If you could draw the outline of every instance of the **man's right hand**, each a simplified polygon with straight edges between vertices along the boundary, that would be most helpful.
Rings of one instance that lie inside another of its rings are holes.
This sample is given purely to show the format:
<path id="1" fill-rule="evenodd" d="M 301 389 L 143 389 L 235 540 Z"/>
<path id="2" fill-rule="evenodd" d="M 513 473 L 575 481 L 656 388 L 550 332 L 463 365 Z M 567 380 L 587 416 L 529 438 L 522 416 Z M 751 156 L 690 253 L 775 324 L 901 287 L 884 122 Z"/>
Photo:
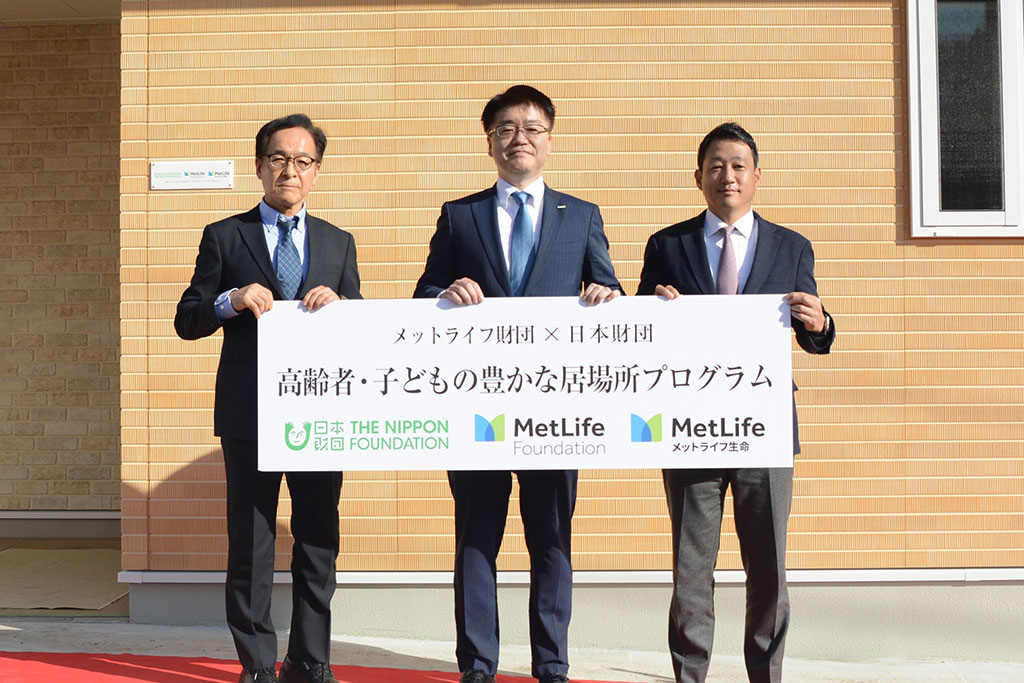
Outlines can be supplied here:
<path id="1" fill-rule="evenodd" d="M 235 311 L 251 310 L 257 319 L 265 312 L 271 309 L 273 304 L 273 292 L 257 282 L 235 290 L 230 295 L 230 302 Z"/>
<path id="2" fill-rule="evenodd" d="M 681 295 L 673 285 L 657 285 L 653 293 L 657 296 L 661 296 L 667 300 L 671 300 L 677 298 Z"/>
<path id="3" fill-rule="evenodd" d="M 448 300 L 458 305 L 480 304 L 484 299 L 484 295 L 478 283 L 469 278 L 464 277 L 456 280 L 449 287 L 442 291 L 440 297 Z"/>

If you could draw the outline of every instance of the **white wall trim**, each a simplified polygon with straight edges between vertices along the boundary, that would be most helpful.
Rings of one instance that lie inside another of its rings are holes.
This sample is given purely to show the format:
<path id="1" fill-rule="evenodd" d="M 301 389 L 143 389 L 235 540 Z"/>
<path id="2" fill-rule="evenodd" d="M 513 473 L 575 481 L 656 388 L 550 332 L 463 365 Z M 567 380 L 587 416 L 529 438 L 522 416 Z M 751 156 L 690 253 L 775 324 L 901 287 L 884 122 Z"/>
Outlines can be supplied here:
<path id="1" fill-rule="evenodd" d="M 849 585 L 952 585 L 997 584 L 1024 585 L 1024 568 L 949 568 L 945 569 L 867 569 L 845 570 L 789 570 L 787 579 L 790 585 L 817 585 L 826 586 Z M 452 584 L 452 572 L 337 572 L 338 586 L 389 586 L 402 587 L 447 586 Z M 671 571 L 576 571 L 574 575 L 574 586 L 622 585 L 654 585 L 671 586 Z M 225 572 L 155 571 L 128 570 L 118 573 L 118 582 L 130 584 L 222 584 L 225 579 Z M 509 586 L 529 586 L 529 572 L 498 572 L 498 584 Z M 744 572 L 736 570 L 715 572 L 716 586 L 743 585 Z M 274 584 L 291 584 L 290 572 L 275 572 Z"/>
<path id="2" fill-rule="evenodd" d="M 936 0 L 907 0 L 907 71 L 911 206 L 911 237 L 981 237 L 1018 238 L 1024 235 L 1024 222 L 1021 217 L 1021 197 L 1024 192 L 1024 135 L 1019 134 L 1024 124 L 1024 88 L 1019 87 L 1021 65 L 1024 61 L 1024 37 L 1021 32 L 1022 8 L 1019 0 L 999 0 L 1001 57 L 1001 81 L 1004 146 L 1004 211 L 942 211 L 939 206 L 940 199 L 936 13 Z"/>

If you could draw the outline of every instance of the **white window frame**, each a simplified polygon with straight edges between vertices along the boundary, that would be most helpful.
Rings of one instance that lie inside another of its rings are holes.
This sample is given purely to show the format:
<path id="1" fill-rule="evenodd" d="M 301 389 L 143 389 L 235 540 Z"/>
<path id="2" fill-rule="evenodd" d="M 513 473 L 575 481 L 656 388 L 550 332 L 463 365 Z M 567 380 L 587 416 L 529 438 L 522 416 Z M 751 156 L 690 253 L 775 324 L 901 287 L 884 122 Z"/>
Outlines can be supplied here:
<path id="1" fill-rule="evenodd" d="M 1021 206 L 1024 195 L 1024 175 L 1021 170 L 1024 157 L 1024 106 L 1021 99 L 1024 94 L 1020 81 L 1024 62 L 1024 11 L 1020 0 L 999 0 L 1001 63 L 1001 85 L 1003 132 L 1004 211 L 942 211 L 940 201 L 940 167 L 939 144 L 936 0 L 908 0 L 908 80 L 911 165 L 911 237 L 1024 237 L 1024 224 L 1021 219 Z"/>

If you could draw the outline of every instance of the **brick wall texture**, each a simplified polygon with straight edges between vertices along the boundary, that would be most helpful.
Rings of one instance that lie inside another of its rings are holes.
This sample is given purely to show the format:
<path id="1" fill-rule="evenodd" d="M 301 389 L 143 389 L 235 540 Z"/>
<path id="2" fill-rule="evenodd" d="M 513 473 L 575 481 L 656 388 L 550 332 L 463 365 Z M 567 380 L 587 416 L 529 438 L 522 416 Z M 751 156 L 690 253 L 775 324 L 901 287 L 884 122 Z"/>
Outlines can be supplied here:
<path id="1" fill-rule="evenodd" d="M 120 508 L 118 274 L 118 198 L 119 30 L 118 22 L 20 25 L 0 24 L 0 510 L 116 510 Z"/>
<path id="2" fill-rule="evenodd" d="M 410 297 L 442 203 L 493 184 L 495 175 L 478 119 L 485 100 L 510 85 L 527 81 L 550 94 L 559 110 L 546 181 L 601 206 L 617 271 L 629 294 L 635 292 L 647 236 L 704 208 L 693 178 L 697 145 L 705 132 L 724 120 L 737 120 L 756 135 L 765 172 L 755 205 L 765 217 L 801 232 L 815 244 L 819 288 L 841 331 L 833 355 L 794 354 L 803 450 L 797 461 L 789 556 L 793 568 L 1024 567 L 1024 277 L 1024 245 L 1020 239 L 910 240 L 905 0 L 632 2 L 334 2 L 326 0 L 124 0 L 122 25 L 121 260 L 124 564 L 127 569 L 224 569 L 224 468 L 211 424 L 219 335 L 195 343 L 177 340 L 171 324 L 176 303 L 191 275 L 203 225 L 256 205 L 261 189 L 253 173 L 253 135 L 263 121 L 302 109 L 325 128 L 331 141 L 309 208 L 356 235 L 366 298 Z M 342 570 L 450 570 L 452 554 L 452 502 L 443 472 L 348 472 L 342 489 Z M 574 564 L 579 569 L 667 569 L 670 530 L 659 471 L 584 471 L 574 526 Z M 234 159 L 237 174 L 231 191 L 150 192 L 148 174 L 151 160 Z M 503 570 L 528 566 L 515 500 L 500 560 Z M 723 536 L 720 568 L 742 566 L 730 520 Z M 286 569 L 290 540 L 281 533 L 277 567 Z M 279 525 L 286 532 L 289 506 L 283 501 Z"/>

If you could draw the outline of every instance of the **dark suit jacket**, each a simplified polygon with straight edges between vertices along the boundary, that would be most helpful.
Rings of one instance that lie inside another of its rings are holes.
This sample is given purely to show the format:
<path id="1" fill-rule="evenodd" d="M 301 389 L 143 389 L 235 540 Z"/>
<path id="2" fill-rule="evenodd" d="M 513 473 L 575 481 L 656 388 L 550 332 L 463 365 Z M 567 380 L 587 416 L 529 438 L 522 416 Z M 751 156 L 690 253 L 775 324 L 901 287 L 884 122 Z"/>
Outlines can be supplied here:
<path id="1" fill-rule="evenodd" d="M 190 340 L 209 336 L 222 326 L 214 311 L 214 302 L 219 294 L 229 289 L 259 283 L 272 290 L 275 300 L 284 299 L 268 250 L 258 206 L 249 211 L 208 225 L 204 230 L 190 286 L 185 290 L 178 305 L 174 321 L 175 330 L 181 338 Z M 219 436 L 255 440 L 257 436 L 257 320 L 249 310 L 223 322 L 224 338 L 217 375 L 214 422 L 215 434 Z M 309 259 L 308 272 L 297 296 L 300 300 L 313 286 L 326 285 L 342 297 L 360 299 L 355 245 L 351 234 L 307 213 L 306 220 Z"/>
<path id="2" fill-rule="evenodd" d="M 657 285 L 673 285 L 683 295 L 717 294 L 710 269 L 704 233 L 704 212 L 697 216 L 659 231 L 648 239 L 637 295 L 652 295 Z M 753 263 L 742 294 L 782 294 L 799 291 L 817 295 L 814 273 L 814 257 L 811 243 L 798 233 L 767 221 L 754 212 L 758 233 Z M 835 337 L 835 324 L 831 324 L 827 334 L 810 333 L 799 320 L 793 319 L 792 324 L 798 342 L 805 351 L 815 354 L 827 354 Z M 799 453 L 799 445 L 795 406 L 794 402 L 794 453 Z"/>
<path id="3" fill-rule="evenodd" d="M 578 296 L 584 286 L 594 282 L 621 290 L 615 275 L 599 209 L 596 205 L 545 187 L 540 237 L 534 265 L 522 296 Z M 513 296 L 498 231 L 496 213 L 496 185 L 487 190 L 443 204 L 424 270 L 417 284 L 414 297 L 434 298 L 459 277 L 469 277 L 479 284 L 485 296 Z"/>

